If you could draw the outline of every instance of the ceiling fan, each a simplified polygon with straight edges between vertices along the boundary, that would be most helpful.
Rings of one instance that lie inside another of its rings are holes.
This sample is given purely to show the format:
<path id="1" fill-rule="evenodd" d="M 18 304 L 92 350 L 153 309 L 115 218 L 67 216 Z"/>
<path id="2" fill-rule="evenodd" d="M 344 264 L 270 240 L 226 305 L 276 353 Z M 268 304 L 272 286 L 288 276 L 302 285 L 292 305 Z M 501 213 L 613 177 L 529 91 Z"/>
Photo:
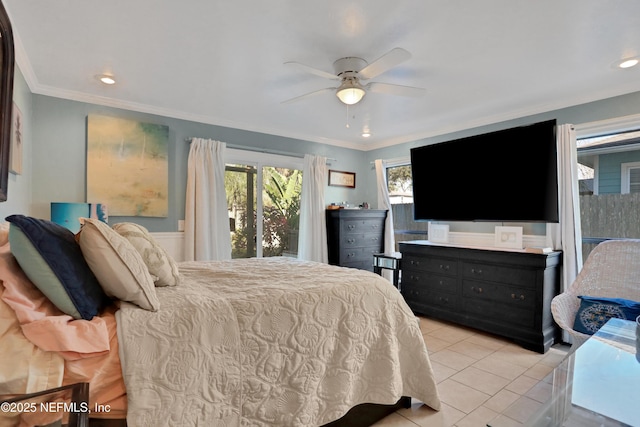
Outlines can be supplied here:
<path id="1" fill-rule="evenodd" d="M 422 88 L 375 82 L 370 82 L 363 85 L 361 82 L 375 77 L 406 61 L 411 58 L 411 54 L 403 48 L 394 48 L 370 64 L 362 58 L 354 57 L 346 57 L 336 60 L 333 65 L 335 74 L 318 69 L 296 62 L 285 62 L 286 66 L 293 66 L 303 71 L 325 78 L 340 81 L 339 86 L 325 88 L 286 100 L 283 104 L 293 103 L 303 99 L 330 92 L 334 92 L 341 102 L 348 105 L 353 105 L 361 101 L 368 91 L 372 92 L 409 97 L 422 97 L 427 91 Z"/>

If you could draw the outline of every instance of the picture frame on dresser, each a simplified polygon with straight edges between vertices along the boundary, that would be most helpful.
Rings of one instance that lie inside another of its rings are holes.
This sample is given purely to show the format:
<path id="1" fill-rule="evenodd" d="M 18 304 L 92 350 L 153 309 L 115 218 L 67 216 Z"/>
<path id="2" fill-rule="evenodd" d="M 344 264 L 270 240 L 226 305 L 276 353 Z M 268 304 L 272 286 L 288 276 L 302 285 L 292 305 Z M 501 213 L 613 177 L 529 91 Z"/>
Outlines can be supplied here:
<path id="1" fill-rule="evenodd" d="M 495 240 L 494 245 L 499 248 L 523 249 L 523 227 L 503 226 L 495 226 Z"/>
<path id="2" fill-rule="evenodd" d="M 430 222 L 428 224 L 428 237 L 429 241 L 439 243 L 445 243 L 449 242 L 449 224 L 434 224 Z"/>

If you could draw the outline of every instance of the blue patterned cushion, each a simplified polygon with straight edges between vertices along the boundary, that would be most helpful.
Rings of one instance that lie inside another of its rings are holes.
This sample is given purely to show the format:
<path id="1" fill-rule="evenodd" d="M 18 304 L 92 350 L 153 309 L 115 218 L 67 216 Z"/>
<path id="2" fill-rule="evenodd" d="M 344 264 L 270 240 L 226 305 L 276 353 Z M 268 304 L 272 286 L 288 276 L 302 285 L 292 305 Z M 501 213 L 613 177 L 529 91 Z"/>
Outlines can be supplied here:
<path id="1" fill-rule="evenodd" d="M 75 318 L 89 320 L 111 302 L 102 289 L 84 258 L 73 233 L 67 229 L 53 222 L 20 215 L 11 215 L 5 219 L 10 222 L 9 239 L 11 251 L 22 269 L 37 288 L 44 294 L 63 312 Z"/>
<path id="2" fill-rule="evenodd" d="M 573 329 L 584 334 L 592 335 L 598 331 L 610 318 L 618 318 L 628 320 L 633 320 L 640 315 L 640 302 L 618 298 L 612 298 L 580 296 L 581 303 L 575 318 Z"/>

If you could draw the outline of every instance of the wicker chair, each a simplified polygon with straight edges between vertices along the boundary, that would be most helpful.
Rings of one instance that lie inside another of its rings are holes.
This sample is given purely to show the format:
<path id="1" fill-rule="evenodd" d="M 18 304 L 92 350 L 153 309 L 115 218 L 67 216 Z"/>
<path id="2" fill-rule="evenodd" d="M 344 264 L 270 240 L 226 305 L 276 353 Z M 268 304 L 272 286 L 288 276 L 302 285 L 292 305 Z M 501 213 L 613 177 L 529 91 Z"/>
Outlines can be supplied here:
<path id="1" fill-rule="evenodd" d="M 565 292 L 554 297 L 551 303 L 552 314 L 557 324 L 571 335 L 573 339 L 572 351 L 589 338 L 589 336 L 573 330 L 574 319 L 580 305 L 579 295 L 599 297 L 621 298 L 640 301 L 640 239 L 635 240 L 613 240 L 602 242 L 590 253 L 581 270 L 575 280 Z"/>

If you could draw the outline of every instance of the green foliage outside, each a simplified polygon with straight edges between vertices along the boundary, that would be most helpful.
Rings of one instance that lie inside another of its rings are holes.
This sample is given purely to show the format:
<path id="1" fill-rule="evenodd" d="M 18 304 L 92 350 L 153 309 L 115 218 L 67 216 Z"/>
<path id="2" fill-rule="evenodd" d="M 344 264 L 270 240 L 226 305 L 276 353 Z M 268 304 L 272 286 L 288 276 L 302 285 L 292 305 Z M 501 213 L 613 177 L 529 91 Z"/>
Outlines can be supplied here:
<path id="1" fill-rule="evenodd" d="M 263 209 L 263 234 L 262 238 L 263 256 L 278 256 L 297 253 L 297 244 L 300 208 L 300 198 L 302 187 L 302 171 L 284 168 L 264 167 L 263 172 L 263 189 L 262 193 Z M 225 175 L 225 184 L 229 209 L 236 214 L 235 232 L 232 233 L 232 258 L 252 257 L 256 255 L 255 245 L 260 243 L 256 236 L 257 210 L 255 196 L 258 192 L 256 188 L 256 170 L 250 167 L 234 166 L 234 170 L 242 167 L 245 171 L 232 171 L 229 166 Z M 252 182 L 254 198 L 249 210 L 247 204 L 248 175 L 250 179 L 249 188 Z M 253 220 L 252 225 L 248 219 L 247 214 L 252 215 Z"/>
<path id="2" fill-rule="evenodd" d="M 390 168 L 387 169 L 387 176 L 388 188 L 390 193 L 397 192 L 404 193 L 408 193 L 412 191 L 412 181 L 411 168 L 410 164 L 405 166 L 402 166 Z"/>
<path id="3" fill-rule="evenodd" d="M 263 171 L 264 188 L 263 199 L 264 210 L 263 235 L 263 256 L 280 256 L 287 253 L 297 253 L 297 242 L 300 212 L 300 198 L 302 187 L 302 174 L 300 170 L 266 167 Z"/>

